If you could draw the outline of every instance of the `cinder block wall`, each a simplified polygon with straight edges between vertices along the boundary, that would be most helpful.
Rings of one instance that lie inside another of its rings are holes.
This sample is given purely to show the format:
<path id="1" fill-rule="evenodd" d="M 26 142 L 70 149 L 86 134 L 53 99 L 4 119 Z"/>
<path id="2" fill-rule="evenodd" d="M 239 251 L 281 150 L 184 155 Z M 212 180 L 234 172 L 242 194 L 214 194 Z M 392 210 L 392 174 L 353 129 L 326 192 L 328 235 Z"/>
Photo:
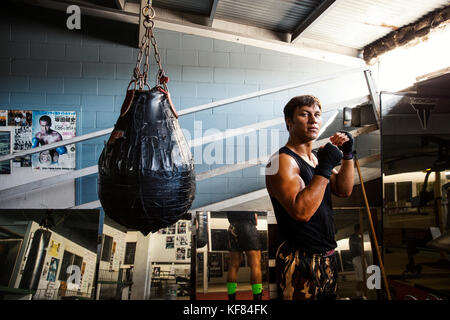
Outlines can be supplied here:
<path id="1" fill-rule="evenodd" d="M 38 14 L 34 19 L 6 10 L 1 12 L 0 27 L 0 109 L 65 110 L 77 111 L 77 136 L 112 127 L 117 119 L 139 50 L 132 45 L 137 43 L 137 26 L 91 19 L 82 17 L 82 31 L 70 31 L 65 28 L 65 15 L 58 13 L 48 18 Z M 168 84 L 174 104 L 178 110 L 227 98 L 348 69 L 348 67 L 297 56 L 282 54 L 245 45 L 164 30 L 154 30 L 163 65 L 170 80 Z M 359 91 L 366 95 L 365 81 L 361 78 L 346 88 L 343 81 L 327 82 L 277 93 L 187 115 L 180 117 L 180 124 L 194 139 L 196 134 L 208 134 L 212 128 L 222 131 L 282 116 L 282 108 L 293 95 L 311 93 L 317 95 L 324 104 L 355 97 Z M 260 175 L 258 166 L 198 182 L 194 208 L 256 190 L 264 187 L 264 177 Z M 77 169 L 95 165 L 102 150 L 106 136 L 77 144 Z M 78 179 L 76 186 L 76 204 L 97 200 L 97 180 L 95 175 Z M 287 139 L 285 124 L 267 129 L 280 131 L 278 141 L 271 141 L 269 131 L 268 136 L 269 146 L 283 146 Z M 249 144 L 235 139 L 235 144 L 224 148 L 224 162 L 231 147 L 235 150 L 235 158 L 238 150 L 248 152 Z M 224 164 L 197 163 L 195 168 L 200 172 L 216 168 Z M 150 78 L 152 82 L 157 69 L 152 58 Z M 201 121 L 202 132 L 194 132 L 194 121 Z M 208 146 L 204 146 L 192 152 L 198 156 Z M 264 152 L 271 152 L 268 145 Z"/>

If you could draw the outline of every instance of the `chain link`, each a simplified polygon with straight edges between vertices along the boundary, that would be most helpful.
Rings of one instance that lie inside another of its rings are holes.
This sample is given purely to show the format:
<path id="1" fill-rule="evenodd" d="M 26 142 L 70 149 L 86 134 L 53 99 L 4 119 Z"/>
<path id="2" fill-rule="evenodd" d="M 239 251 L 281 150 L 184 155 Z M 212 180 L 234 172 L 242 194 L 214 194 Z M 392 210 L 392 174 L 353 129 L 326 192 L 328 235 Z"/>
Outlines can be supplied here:
<path id="1" fill-rule="evenodd" d="M 137 62 L 133 72 L 132 81 L 136 81 L 138 84 L 141 91 L 146 84 L 149 88 L 148 82 L 149 66 L 150 44 L 154 47 L 154 56 L 159 68 L 158 72 L 156 76 L 156 83 L 163 86 L 167 92 L 167 87 L 166 83 L 168 78 L 166 77 L 161 62 L 161 58 L 157 46 L 156 40 L 153 34 L 153 30 L 154 24 L 153 18 L 155 17 L 155 11 L 151 5 L 151 1 L 148 1 L 148 5 L 142 9 L 142 13 L 145 18 L 143 22 L 145 32 L 140 44 L 140 49 L 138 53 Z M 140 69 L 143 58 L 144 62 L 143 70 Z"/>

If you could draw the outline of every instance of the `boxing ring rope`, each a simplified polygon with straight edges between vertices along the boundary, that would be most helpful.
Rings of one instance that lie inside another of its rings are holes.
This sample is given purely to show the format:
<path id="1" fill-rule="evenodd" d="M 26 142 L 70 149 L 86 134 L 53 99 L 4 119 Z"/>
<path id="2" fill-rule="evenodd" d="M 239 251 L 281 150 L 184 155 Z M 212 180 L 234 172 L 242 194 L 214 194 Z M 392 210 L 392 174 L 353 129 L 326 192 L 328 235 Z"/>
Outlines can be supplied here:
<path id="1" fill-rule="evenodd" d="M 294 83 L 287 85 L 259 91 L 230 98 L 219 100 L 214 102 L 180 110 L 178 113 L 179 116 L 185 115 L 225 105 L 258 97 L 286 90 L 313 84 L 325 81 L 330 80 L 360 72 L 365 72 L 370 71 L 366 68 L 357 68 L 342 72 L 330 74 L 326 76 L 318 77 L 308 80 Z M 46 145 L 4 156 L 0 156 L 0 162 L 13 159 L 16 157 L 21 157 L 32 154 L 56 148 L 58 147 L 72 144 L 92 139 L 110 134 L 113 130 L 113 128 L 110 128 L 101 130 L 70 139 L 57 142 L 50 145 Z M 355 99 L 355 101 L 361 101 L 361 97 Z"/>
<path id="2" fill-rule="evenodd" d="M 315 78 L 278 87 L 259 91 L 213 102 L 185 109 L 178 112 L 179 116 L 185 115 L 237 102 L 294 88 L 308 85 L 334 79 L 363 71 L 365 75 L 369 88 L 369 83 L 370 77 L 368 77 L 369 70 L 365 68 L 358 68 L 346 71 Z M 97 173 L 99 168 L 95 165 L 90 167 L 84 168 L 42 179 L 33 181 L 20 185 L 0 190 L 0 201 L 44 187 L 61 183 L 65 181 Z M 281 117 L 270 120 L 253 124 L 235 129 L 230 129 L 223 133 L 208 136 L 197 139 L 191 140 L 191 147 L 202 145 L 208 143 L 251 132 L 260 129 L 277 125 L 284 123 L 284 118 Z M 0 161 L 5 161 L 59 147 L 97 138 L 111 133 L 114 128 L 109 128 L 50 144 L 0 157 Z M 254 166 L 263 164 L 269 159 L 269 155 L 257 159 L 253 159 L 236 164 L 223 166 L 197 175 L 197 182 L 202 180 Z M 356 105 L 364 103 L 370 100 L 377 101 L 373 96 L 373 90 L 369 89 L 370 95 L 362 96 L 345 101 L 328 105 L 327 108 L 336 109 L 340 106 L 345 105 Z M 355 130 L 354 135 L 364 134 L 378 129 L 378 125 L 372 125 Z M 315 143 L 317 148 L 320 143 L 325 141 L 320 140 Z M 76 206 L 78 208 L 95 202 Z"/>

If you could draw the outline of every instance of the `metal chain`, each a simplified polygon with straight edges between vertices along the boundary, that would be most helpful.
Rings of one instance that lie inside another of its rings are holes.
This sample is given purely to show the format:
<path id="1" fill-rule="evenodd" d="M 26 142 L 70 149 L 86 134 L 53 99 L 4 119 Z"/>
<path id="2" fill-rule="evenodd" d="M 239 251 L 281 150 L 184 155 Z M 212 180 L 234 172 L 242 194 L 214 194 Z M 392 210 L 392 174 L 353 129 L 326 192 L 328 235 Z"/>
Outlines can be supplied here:
<path id="1" fill-rule="evenodd" d="M 161 59 L 157 46 L 156 38 L 154 36 L 152 28 L 150 31 L 150 40 L 152 45 L 154 49 L 154 56 L 159 68 L 158 72 L 156 76 L 156 82 L 163 85 L 164 88 L 167 92 L 167 82 L 168 78 L 165 75 L 165 73 L 161 63 Z"/>
<path id="2" fill-rule="evenodd" d="M 146 83 L 148 68 L 148 62 L 144 67 L 144 71 L 142 74 L 140 68 L 142 61 L 142 59 L 145 52 L 146 57 L 146 61 L 148 61 L 149 47 L 149 34 L 148 29 L 147 29 L 141 41 L 140 49 L 138 55 L 137 62 L 133 72 L 132 81 L 136 81 L 139 85 L 139 89 L 142 89 Z"/>
<path id="3" fill-rule="evenodd" d="M 149 0 L 147 5 L 142 9 L 142 13 L 145 18 L 143 24 L 146 30 L 141 42 L 136 65 L 133 74 L 132 79 L 130 83 L 134 81 L 138 84 L 141 90 L 146 85 L 150 87 L 147 82 L 148 81 L 149 67 L 150 43 L 153 47 L 155 60 L 158 65 L 159 69 L 156 75 L 156 83 L 163 86 L 167 92 L 167 87 L 168 77 L 165 76 L 165 73 L 161 63 L 161 58 L 157 46 L 156 38 L 154 36 L 153 32 L 155 12 L 151 5 L 151 1 Z M 140 69 L 145 54 L 143 70 Z"/>
<path id="4" fill-rule="evenodd" d="M 142 9 L 142 13 L 145 18 L 143 24 L 146 30 L 141 42 L 136 65 L 133 74 L 132 79 L 130 83 L 134 81 L 138 83 L 140 90 L 146 85 L 150 87 L 147 82 L 148 81 L 149 67 L 150 43 L 154 49 L 154 56 L 159 68 L 158 72 L 156 76 L 156 83 L 163 86 L 166 91 L 168 90 L 167 87 L 168 77 L 165 76 L 165 73 L 161 63 L 161 58 L 157 46 L 156 38 L 154 36 L 153 31 L 154 23 L 153 19 L 155 15 L 155 12 L 151 5 L 151 1 L 149 0 L 147 5 Z M 143 70 L 140 69 L 144 55 L 145 55 Z"/>

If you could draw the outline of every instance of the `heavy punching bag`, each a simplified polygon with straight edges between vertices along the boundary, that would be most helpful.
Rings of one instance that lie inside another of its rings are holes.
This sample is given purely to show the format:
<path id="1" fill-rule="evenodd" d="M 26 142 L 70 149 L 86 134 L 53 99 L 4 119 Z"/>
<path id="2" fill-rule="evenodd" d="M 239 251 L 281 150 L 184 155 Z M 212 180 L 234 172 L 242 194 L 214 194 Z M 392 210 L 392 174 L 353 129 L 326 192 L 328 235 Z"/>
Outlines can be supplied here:
<path id="1" fill-rule="evenodd" d="M 146 18 L 144 25 L 146 29 L 136 67 L 118 120 L 111 135 L 102 152 L 98 162 L 99 169 L 98 190 L 99 199 L 106 214 L 115 221 L 128 228 L 140 231 L 145 235 L 173 224 L 186 214 L 192 204 L 195 194 L 195 176 L 193 159 L 187 142 L 177 120 L 178 116 L 172 104 L 166 84 L 168 79 L 165 75 L 161 65 L 155 39 L 152 30 L 153 24 L 148 15 L 143 14 Z M 149 90 L 142 90 L 147 86 L 148 56 L 150 39 L 155 51 L 155 57 L 159 67 L 156 86 Z M 142 75 L 139 69 L 144 51 L 146 56 L 146 61 Z M 134 82 L 134 90 L 129 88 Z M 139 89 L 135 90 L 138 83 Z"/>

